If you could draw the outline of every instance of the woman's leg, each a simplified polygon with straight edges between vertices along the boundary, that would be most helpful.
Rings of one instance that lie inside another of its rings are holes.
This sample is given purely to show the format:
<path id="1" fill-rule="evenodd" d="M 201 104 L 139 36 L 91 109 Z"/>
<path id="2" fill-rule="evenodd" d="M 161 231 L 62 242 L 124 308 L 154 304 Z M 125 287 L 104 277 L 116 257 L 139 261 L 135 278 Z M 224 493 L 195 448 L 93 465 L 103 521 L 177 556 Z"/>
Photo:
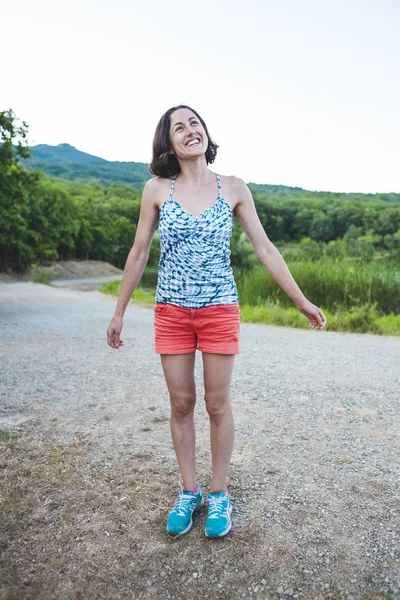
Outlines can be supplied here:
<path id="1" fill-rule="evenodd" d="M 234 440 L 234 423 L 230 400 L 230 390 L 232 373 L 235 355 L 229 355 L 215 354 L 203 352 L 203 360 L 205 395 L 206 408 L 210 418 L 210 433 L 213 473 L 210 491 L 215 492 L 226 490 L 226 479 L 232 453 Z"/>
<path id="2" fill-rule="evenodd" d="M 173 355 L 161 355 L 162 365 L 170 397 L 171 407 L 171 414 L 170 425 L 173 443 L 183 483 L 184 490 L 193 490 L 196 486 L 195 443 L 194 410 L 196 401 L 196 395 L 194 374 L 195 352 L 187 354 Z"/>

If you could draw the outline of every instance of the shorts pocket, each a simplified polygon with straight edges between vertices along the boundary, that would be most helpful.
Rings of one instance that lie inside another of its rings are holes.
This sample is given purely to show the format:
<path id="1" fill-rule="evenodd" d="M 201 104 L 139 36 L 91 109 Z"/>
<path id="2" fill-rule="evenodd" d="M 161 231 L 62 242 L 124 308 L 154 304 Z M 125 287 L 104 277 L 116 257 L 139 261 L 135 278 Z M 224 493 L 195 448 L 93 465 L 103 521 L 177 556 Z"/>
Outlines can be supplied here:
<path id="1" fill-rule="evenodd" d="M 166 303 L 156 303 L 154 307 L 154 311 L 157 313 L 165 312 L 170 305 Z"/>
<path id="2" fill-rule="evenodd" d="M 239 305 L 238 303 L 234 303 L 232 304 L 222 304 L 216 305 L 216 307 L 219 311 L 223 312 L 227 312 L 234 313 L 239 312 Z"/>

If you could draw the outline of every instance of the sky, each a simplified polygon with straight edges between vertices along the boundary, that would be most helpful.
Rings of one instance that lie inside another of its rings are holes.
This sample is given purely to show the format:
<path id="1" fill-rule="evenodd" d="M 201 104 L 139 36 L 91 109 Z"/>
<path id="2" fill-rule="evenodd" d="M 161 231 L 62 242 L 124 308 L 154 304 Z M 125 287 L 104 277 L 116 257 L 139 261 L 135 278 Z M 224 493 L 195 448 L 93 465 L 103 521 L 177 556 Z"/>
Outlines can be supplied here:
<path id="1" fill-rule="evenodd" d="M 29 125 L 30 145 L 69 143 L 78 149 L 110 160 L 150 162 L 153 135 L 158 120 L 169 107 L 184 103 L 194 107 L 206 122 L 211 135 L 220 147 L 213 170 L 226 175 L 235 175 L 248 182 L 290 185 L 307 189 L 343 192 L 400 192 L 400 0 L 205 0 L 195 3 L 179 0 L 112 0 L 71 0 L 67 3 L 50 0 L 19 0 L 18 4 L 5 2 L 1 9 L 2 21 L 0 41 L 0 111 L 10 108 Z"/>

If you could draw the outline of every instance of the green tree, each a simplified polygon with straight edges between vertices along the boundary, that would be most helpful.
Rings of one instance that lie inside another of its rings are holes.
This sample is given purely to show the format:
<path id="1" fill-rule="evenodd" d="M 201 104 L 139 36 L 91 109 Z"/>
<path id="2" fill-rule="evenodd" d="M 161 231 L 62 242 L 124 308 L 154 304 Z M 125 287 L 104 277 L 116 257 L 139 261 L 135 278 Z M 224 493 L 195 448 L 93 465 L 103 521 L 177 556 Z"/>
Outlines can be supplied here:
<path id="1" fill-rule="evenodd" d="M 387 208 L 381 212 L 378 219 L 375 230 L 378 233 L 384 236 L 388 234 L 394 234 L 400 227 L 400 210 L 397 208 Z"/>
<path id="2" fill-rule="evenodd" d="M 400 228 L 395 234 L 389 234 L 385 235 L 384 240 L 384 245 L 389 251 L 391 257 L 396 259 L 400 258 Z"/>
<path id="3" fill-rule="evenodd" d="M 322 255 L 322 252 L 319 244 L 314 240 L 308 237 L 302 239 L 299 243 L 299 249 L 300 247 L 302 257 L 306 260 L 312 261 L 316 261 L 320 259 Z"/>
<path id="4" fill-rule="evenodd" d="M 235 227 L 231 243 L 231 263 L 234 268 L 240 270 L 248 270 L 255 266 L 258 262 L 254 249 L 245 232 L 240 229 Z"/>
<path id="5" fill-rule="evenodd" d="M 299 207 L 299 208 L 293 221 L 293 237 L 296 239 L 300 239 L 306 237 L 310 235 L 311 227 L 314 217 L 316 211 L 305 207 Z"/>
<path id="6" fill-rule="evenodd" d="M 310 232 L 310 237 L 317 241 L 322 241 L 326 242 L 334 238 L 334 230 L 332 220 L 329 216 L 317 210 L 314 215 L 311 225 Z"/>
<path id="7" fill-rule="evenodd" d="M 21 166 L 20 161 L 31 156 L 27 143 L 28 127 L 25 122 L 20 123 L 11 109 L 0 113 L 0 270 L 13 269 L 22 270 L 31 263 L 34 258 L 34 250 L 32 249 L 28 223 L 30 211 L 30 194 L 35 190 L 39 176 L 36 172 L 28 172 Z"/>

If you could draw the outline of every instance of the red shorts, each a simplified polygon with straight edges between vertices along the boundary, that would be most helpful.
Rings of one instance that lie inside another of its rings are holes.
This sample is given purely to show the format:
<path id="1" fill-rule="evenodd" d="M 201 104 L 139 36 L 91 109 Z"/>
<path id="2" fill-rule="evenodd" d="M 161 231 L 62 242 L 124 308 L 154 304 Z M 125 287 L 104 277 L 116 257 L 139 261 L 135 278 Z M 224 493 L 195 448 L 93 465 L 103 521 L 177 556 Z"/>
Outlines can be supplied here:
<path id="1" fill-rule="evenodd" d="M 170 304 L 155 304 L 155 348 L 157 354 L 181 354 L 192 353 L 197 349 L 203 352 L 221 354 L 239 354 L 239 348 L 240 309 L 238 303 L 224 305 L 215 305 L 196 309 L 185 308 Z"/>

